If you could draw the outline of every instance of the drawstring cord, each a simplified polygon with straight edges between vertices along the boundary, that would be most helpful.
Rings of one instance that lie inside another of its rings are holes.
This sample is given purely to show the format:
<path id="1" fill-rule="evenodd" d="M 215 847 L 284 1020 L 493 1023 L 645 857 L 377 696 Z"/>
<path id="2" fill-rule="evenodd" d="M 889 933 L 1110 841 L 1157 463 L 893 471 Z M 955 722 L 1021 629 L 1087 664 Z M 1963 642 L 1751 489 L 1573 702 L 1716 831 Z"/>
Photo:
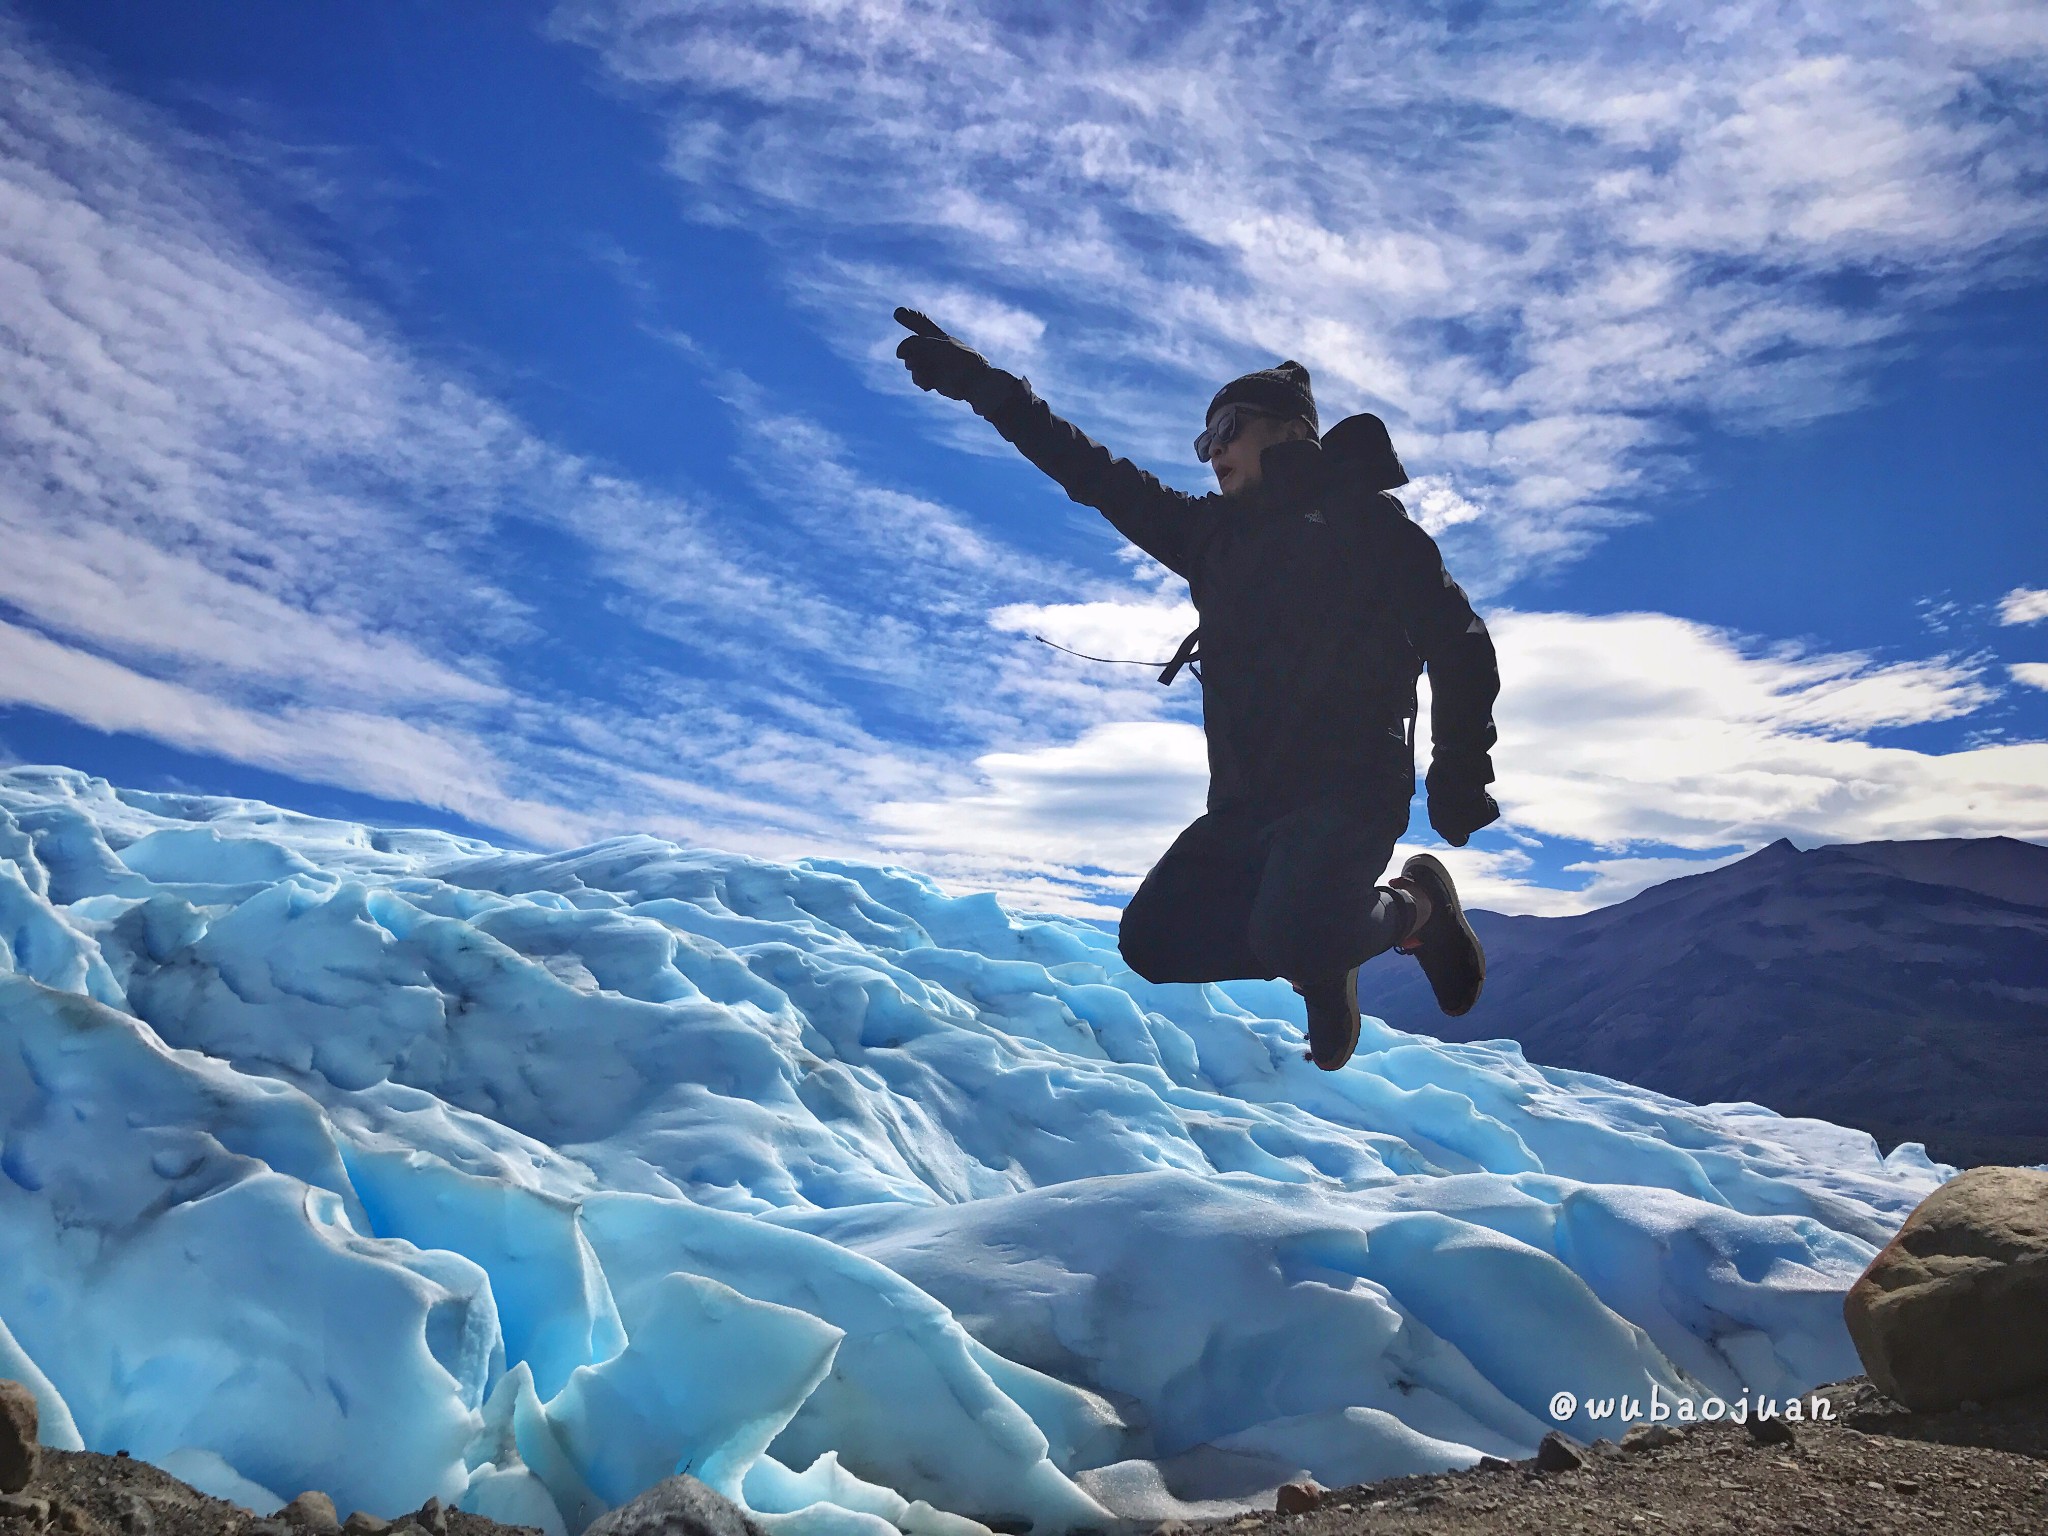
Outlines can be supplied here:
<path id="1" fill-rule="evenodd" d="M 1163 667 L 1171 663 L 1166 662 L 1108 658 L 1104 658 L 1079 652 L 1053 642 L 1041 635 L 1033 634 L 1030 637 L 1055 649 L 1078 658 L 1106 664 L 1135 665 L 1150 667 Z"/>
<path id="2" fill-rule="evenodd" d="M 1054 649 L 1081 659 L 1104 664 L 1131 665 L 1163 668 L 1157 681 L 1169 687 L 1178 673 L 1184 666 L 1199 682 L 1201 678 L 1201 660 L 1198 648 L 1199 634 L 1198 630 L 1189 634 L 1180 646 L 1173 658 L 1164 662 L 1099 657 L 1073 650 L 1034 633 L 1030 637 Z"/>

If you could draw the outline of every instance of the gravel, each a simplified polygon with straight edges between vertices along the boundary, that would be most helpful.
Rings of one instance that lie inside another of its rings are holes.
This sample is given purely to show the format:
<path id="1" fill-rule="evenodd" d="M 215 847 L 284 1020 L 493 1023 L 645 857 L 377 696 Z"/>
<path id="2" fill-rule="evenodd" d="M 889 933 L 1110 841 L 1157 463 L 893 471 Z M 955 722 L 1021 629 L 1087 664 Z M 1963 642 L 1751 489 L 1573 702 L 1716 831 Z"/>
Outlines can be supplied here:
<path id="1" fill-rule="evenodd" d="M 1264 1512 L 1184 1527 L 1192 1536 L 1489 1536 L 1725 1536 L 1753 1532 L 2024 1536 L 2048 1530 L 2048 1392 L 1937 1414 L 1909 1413 L 1859 1378 L 1820 1391 L 1838 1406 L 1836 1423 L 1799 1425 L 1790 1444 L 1760 1444 L 1745 1427 L 1719 1423 L 1633 1441 L 1629 1450 L 1606 1440 L 1581 1449 L 1582 1465 L 1558 1472 L 1539 1471 L 1533 1459 L 1482 1469 L 1402 1478 L 1329 1491 L 1314 1509 L 1292 1515 Z M 0 1501 L 0 1536 L 48 1533 L 95 1536 L 303 1536 L 296 1528 L 198 1493 L 165 1472 L 125 1457 L 44 1450 L 37 1476 L 22 1493 Z M 459 1511 L 448 1511 L 449 1536 L 524 1536 L 533 1528 L 507 1526 Z M 393 1536 L 406 1536 L 409 1520 L 393 1521 Z"/>

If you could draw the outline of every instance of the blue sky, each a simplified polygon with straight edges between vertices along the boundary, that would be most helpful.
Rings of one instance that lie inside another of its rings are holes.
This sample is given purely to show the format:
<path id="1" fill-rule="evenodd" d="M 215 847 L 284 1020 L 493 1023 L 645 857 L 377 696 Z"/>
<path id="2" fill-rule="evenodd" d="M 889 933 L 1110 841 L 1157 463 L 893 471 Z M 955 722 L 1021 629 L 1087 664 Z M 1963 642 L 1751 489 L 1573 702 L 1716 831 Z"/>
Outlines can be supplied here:
<path id="1" fill-rule="evenodd" d="M 1324 416 L 1380 411 L 1416 477 L 1407 497 L 1491 622 L 1502 656 L 1500 825 L 1450 857 L 1472 900 L 1509 911 L 1576 911 L 1771 841 L 2048 833 L 2048 111 L 2048 22 L 2037 3 L 1541 7 L 605 3 L 548 6 L 28 5 L 0 11 L 0 536 L 0 746 L 15 759 L 551 846 L 632 830 L 767 855 L 887 858 L 1042 909 L 1111 914 L 1203 795 L 1196 689 L 1060 657 L 1031 634 L 1106 655 L 1164 655 L 1189 621 L 1184 592 L 959 407 L 915 392 L 892 357 L 896 303 L 926 308 L 1099 437 L 1191 491 L 1208 488 L 1186 445 L 1221 380 L 1290 355 L 1312 367 Z"/>

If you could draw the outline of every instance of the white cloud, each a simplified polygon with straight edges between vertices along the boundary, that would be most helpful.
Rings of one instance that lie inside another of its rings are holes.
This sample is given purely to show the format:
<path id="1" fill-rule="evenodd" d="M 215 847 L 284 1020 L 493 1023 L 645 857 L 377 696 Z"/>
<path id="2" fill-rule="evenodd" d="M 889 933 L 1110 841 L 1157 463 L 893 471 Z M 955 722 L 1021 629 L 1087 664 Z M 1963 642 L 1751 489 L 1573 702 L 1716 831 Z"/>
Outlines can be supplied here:
<path id="1" fill-rule="evenodd" d="M 1999 622 L 2004 625 L 2020 625 L 2034 623 L 2048 617 L 2048 590 L 2019 587 L 2007 593 L 1999 602 Z"/>
<path id="2" fill-rule="evenodd" d="M 1576 889 L 1548 884 L 1532 878 L 1533 860 L 1522 849 L 1488 850 L 1468 846 L 1461 849 L 1405 841 L 1397 846 L 1388 868 L 1396 871 L 1410 855 L 1426 851 L 1447 865 L 1465 906 L 1506 914 L 1553 917 L 1574 915 L 1617 903 L 1665 881 L 1712 870 L 1746 856 L 1749 850 L 1704 857 L 1622 857 L 1579 861 L 1564 865 L 1564 875 L 1581 877 Z"/>
<path id="3" fill-rule="evenodd" d="M 86 531 L 48 526 L 41 510 L 24 504 L 16 490 L 0 489 L 0 525 L 7 533 L 6 559 L 0 562 L 0 599 L 45 630 L 177 668 L 183 676 L 212 676 L 289 692 L 300 699 L 349 698 L 359 702 L 444 700 L 477 703 L 506 698 L 481 661 L 464 671 L 434 658 L 404 639 L 373 632 L 343 616 L 309 612 L 277 596 L 209 568 L 189 555 L 157 546 L 126 527 L 101 526 Z"/>
<path id="4" fill-rule="evenodd" d="M 1747 857 L 1752 850 L 1744 850 L 1706 858 L 1656 857 L 1633 857 L 1580 861 L 1564 866 L 1567 873 L 1587 876 L 1586 884 L 1572 895 L 1576 904 L 1568 910 L 1587 911 L 1621 902 L 1651 887 L 1675 879 L 1704 873 Z M 1535 893 L 1525 889 L 1518 894 L 1525 901 Z M 1509 907 L 1501 910 L 1529 910 Z"/>
<path id="5" fill-rule="evenodd" d="M 1001 352 L 1021 372 L 1036 361 L 1047 324 L 1041 317 L 975 289 L 922 276 L 909 278 L 901 289 L 903 305 L 930 318 L 943 315 L 942 327 L 975 338 L 978 346 Z M 899 341 L 908 331 L 898 331 L 892 340 Z"/>
<path id="6" fill-rule="evenodd" d="M 2048 690 L 2048 663 L 2021 663 L 2009 665 L 2008 672 L 2015 681 L 2031 687 Z"/>
<path id="7" fill-rule="evenodd" d="M 2048 833 L 2048 816 L 2037 787 L 2048 780 L 2048 745 L 1989 746 L 1941 755 L 1856 740 L 1856 732 L 1964 715 L 1992 697 L 1972 667 L 1946 659 L 1883 665 L 1863 656 L 1747 646 L 1723 631 L 1662 615 L 1503 614 L 1490 616 L 1502 663 L 1498 796 L 1518 826 L 1540 835 L 1568 837 L 1619 850 L 1648 842 L 1699 850 L 1756 844 L 1783 836 L 1830 842 L 1876 838 Z"/>
<path id="8" fill-rule="evenodd" d="M 1440 475 L 1415 477 L 1397 493 L 1414 520 L 1433 536 L 1440 536 L 1449 528 L 1481 519 L 1485 515 L 1482 508 L 1459 493 L 1447 477 Z"/>
<path id="9" fill-rule="evenodd" d="M 876 805 L 869 820 L 879 840 L 956 886 L 977 889 L 1016 889 L 1020 880 L 1034 882 L 1035 906 L 1089 916 L 1113 915 L 1098 893 L 1131 888 L 1184 826 L 1201 812 L 1207 788 L 1206 752 L 1201 729 L 1181 722 L 1094 725 L 1069 744 L 1022 752 L 989 753 L 976 760 L 980 783 L 963 793 L 941 799 L 897 800 Z"/>
<path id="10" fill-rule="evenodd" d="M 506 790 L 504 768 L 486 742 L 469 735 L 371 713 L 337 708 L 291 707 L 269 712 L 240 707 L 204 692 L 154 678 L 0 620 L 0 702 L 58 713 L 100 731 L 139 734 L 202 755 L 223 757 L 305 780 L 338 784 L 396 801 L 438 807 L 543 842 L 575 842 L 588 838 L 599 823 L 550 805 L 521 799 Z"/>
<path id="11" fill-rule="evenodd" d="M 1105 599 L 1087 603 L 1007 604 L 989 613 L 987 622 L 994 629 L 1028 635 L 1092 656 L 1109 658 L 1119 664 L 1141 663 L 1158 666 L 1173 656 L 1184 637 L 1196 627 L 1197 614 L 1189 600 L 1146 602 Z"/>
<path id="12" fill-rule="evenodd" d="M 1057 16 L 935 0 L 880 7 L 807 0 L 566 0 L 555 25 L 635 85 L 669 93 L 674 168 L 710 214 L 789 234 L 790 279 L 849 354 L 892 377 L 890 305 L 915 294 L 1097 432 L 1187 473 L 1186 429 L 1215 383 L 1246 366 L 1292 354 L 1315 369 L 1328 417 L 1364 405 L 1390 413 L 1411 468 L 1431 476 L 1462 540 L 1494 536 L 1477 588 L 1570 556 L 1615 521 L 1614 505 L 1674 470 L 1678 412 L 1784 424 L 1850 404 L 1860 367 L 1911 311 L 1986 280 L 2048 227 L 2041 111 L 2048 53 L 2032 0 L 1722 5 L 1710 16 L 1654 0 L 1486 11 L 1465 27 L 1430 5 L 1178 8 L 1109 3 Z M 1875 276 L 1895 297 L 1875 306 L 1844 298 L 1835 278 Z M 821 229 L 845 255 L 818 262 Z"/>

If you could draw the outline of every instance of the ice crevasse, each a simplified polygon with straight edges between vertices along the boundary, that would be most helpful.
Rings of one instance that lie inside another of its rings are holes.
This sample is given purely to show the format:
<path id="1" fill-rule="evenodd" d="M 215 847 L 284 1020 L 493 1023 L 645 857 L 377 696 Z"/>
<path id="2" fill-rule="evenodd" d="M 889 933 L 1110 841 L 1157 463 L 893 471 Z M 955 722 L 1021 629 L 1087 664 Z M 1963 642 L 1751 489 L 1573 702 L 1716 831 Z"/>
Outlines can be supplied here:
<path id="1" fill-rule="evenodd" d="M 1529 1065 L 1511 1042 L 1450 1045 L 1368 1021 L 1355 1060 L 1330 1075 L 1303 1061 L 1300 1001 L 1281 983 L 1149 986 L 1089 924 L 1015 913 L 900 870 L 813 859 L 786 866 L 633 836 L 548 855 L 311 817 L 248 801 L 127 791 L 67 769 L 0 769 L 0 1366 L 38 1394 L 50 1443 L 133 1454 L 258 1509 L 308 1487 L 388 1517 L 432 1497 L 564 1534 L 680 1469 L 746 1505 L 777 1536 L 967 1536 L 989 1525 L 1043 1535 L 1267 1504 L 1277 1483 L 1308 1474 L 1329 1486 L 1531 1452 L 1546 1429 L 1612 1434 L 1587 1405 L 1620 1395 L 1791 1394 L 1858 1369 L 1838 1311 L 1844 1289 L 1943 1170 L 1911 1144 L 1883 1158 L 1867 1135 L 1746 1105 L 1692 1106 L 1610 1080 Z M 1559 1425 L 1550 1399 L 1568 1389 L 1582 1405 Z"/>

